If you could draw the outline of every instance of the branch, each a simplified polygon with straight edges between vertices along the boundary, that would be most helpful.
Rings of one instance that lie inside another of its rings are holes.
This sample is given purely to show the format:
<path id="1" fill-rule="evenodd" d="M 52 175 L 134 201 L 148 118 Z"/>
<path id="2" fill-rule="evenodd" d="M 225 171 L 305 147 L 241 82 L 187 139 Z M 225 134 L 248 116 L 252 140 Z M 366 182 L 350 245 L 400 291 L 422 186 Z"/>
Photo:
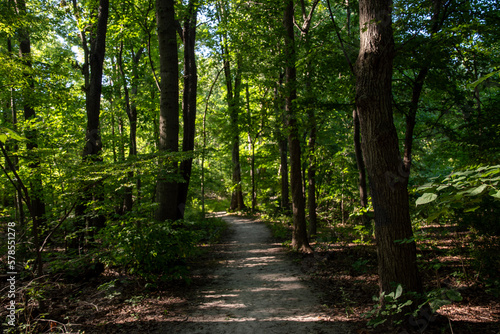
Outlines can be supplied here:
<path id="1" fill-rule="evenodd" d="M 340 33 L 335 21 L 332 10 L 331 9 L 330 0 L 327 0 L 328 9 L 329 11 L 330 17 L 333 23 L 335 30 L 337 36 L 341 45 L 341 48 L 343 52 L 350 69 L 353 75 L 355 75 L 355 70 L 352 62 L 347 53 L 347 51 L 344 45 L 344 43 L 340 35 Z"/>
<path id="2" fill-rule="evenodd" d="M 2 152 L 9 167 L 14 174 L 15 177 L 18 181 L 21 189 L 24 194 L 23 198 L 29 209 L 31 209 L 31 204 L 29 195 L 28 190 L 22 181 L 22 180 L 18 174 L 14 165 L 9 157 L 5 148 L 2 142 L 0 142 L 0 148 Z M 16 189 L 16 190 L 20 190 L 16 185 L 16 183 L 12 180 L 3 166 L 2 165 L 2 169 Z"/>
<path id="3" fill-rule="evenodd" d="M 151 54 L 151 32 L 149 31 L 147 32 L 148 36 L 148 44 L 147 42 L 148 55 L 149 61 L 153 76 L 154 76 L 155 82 L 159 92 L 161 92 L 161 89 L 159 81 L 155 71 L 153 62 Z"/>
<path id="4" fill-rule="evenodd" d="M 63 217 L 59 219 L 59 223 L 54 227 L 44 240 L 42 244 L 39 249 L 40 254 L 41 253 L 49 239 L 53 234 L 62 224 L 68 217 L 69 215 L 76 206 L 79 200 L 78 200 L 74 202 L 71 207 Z"/>

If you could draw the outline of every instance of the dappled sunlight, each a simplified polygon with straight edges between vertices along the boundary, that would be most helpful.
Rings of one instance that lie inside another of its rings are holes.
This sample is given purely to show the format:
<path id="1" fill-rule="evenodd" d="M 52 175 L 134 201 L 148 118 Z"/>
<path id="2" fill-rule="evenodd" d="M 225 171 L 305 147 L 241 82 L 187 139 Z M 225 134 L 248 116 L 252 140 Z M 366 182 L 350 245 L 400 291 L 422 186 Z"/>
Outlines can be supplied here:
<path id="1" fill-rule="evenodd" d="M 209 288 L 201 292 L 200 299 L 194 312 L 188 316 L 188 321 L 194 325 L 202 323 L 220 324 L 245 323 L 245 332 L 254 325 L 266 323 L 270 326 L 280 328 L 280 323 L 289 323 L 295 331 L 295 327 L 290 323 L 320 323 L 328 318 L 321 310 L 317 298 L 301 280 L 301 272 L 285 255 L 283 248 L 273 244 L 266 244 L 265 241 L 271 239 L 266 225 L 248 220 L 231 217 L 230 221 L 234 233 L 232 237 L 234 241 L 229 243 L 223 254 L 226 258 L 219 262 L 223 265 L 214 273 L 217 278 Z M 257 328 L 255 332 L 263 332 Z"/>

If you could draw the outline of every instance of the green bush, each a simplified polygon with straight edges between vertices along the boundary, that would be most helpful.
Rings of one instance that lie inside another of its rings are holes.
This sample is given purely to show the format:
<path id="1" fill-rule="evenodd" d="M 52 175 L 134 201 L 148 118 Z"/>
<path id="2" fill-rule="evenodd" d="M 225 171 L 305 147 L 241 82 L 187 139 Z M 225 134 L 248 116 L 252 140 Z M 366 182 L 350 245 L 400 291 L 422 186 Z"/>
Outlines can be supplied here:
<path id="1" fill-rule="evenodd" d="M 494 166 L 486 166 L 453 173 L 441 180 L 436 179 L 432 182 L 418 188 L 418 191 L 423 192 L 420 197 L 416 200 L 416 206 L 422 206 L 421 213 L 427 216 L 427 221 L 432 221 L 441 217 L 447 217 L 453 219 L 461 225 L 465 227 L 471 227 L 477 230 L 482 234 L 500 235 L 500 225 L 496 214 L 500 208 L 500 192 L 499 188 L 500 176 L 500 165 Z"/>
<path id="2" fill-rule="evenodd" d="M 127 223 L 109 225 L 102 233 L 104 244 L 108 251 L 105 260 L 108 264 L 125 268 L 129 273 L 137 275 L 147 280 L 188 279 L 189 270 L 188 260 L 200 254 L 199 244 L 211 242 L 217 239 L 225 228 L 223 223 L 218 220 L 210 219 L 204 219 L 197 221 L 187 221 L 165 222 L 149 221 L 138 223 L 127 222 Z"/>

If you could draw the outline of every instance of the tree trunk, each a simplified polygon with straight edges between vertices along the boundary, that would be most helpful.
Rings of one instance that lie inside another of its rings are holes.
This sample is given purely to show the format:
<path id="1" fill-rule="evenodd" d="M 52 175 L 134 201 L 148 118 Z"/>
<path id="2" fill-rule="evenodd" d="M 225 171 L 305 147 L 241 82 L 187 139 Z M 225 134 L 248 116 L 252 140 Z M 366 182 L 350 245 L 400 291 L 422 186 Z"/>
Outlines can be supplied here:
<path id="1" fill-rule="evenodd" d="M 280 171 L 279 171 L 281 178 L 281 210 L 286 214 L 290 214 L 289 186 L 288 158 L 288 148 L 287 139 L 284 133 L 284 128 L 279 124 L 278 137 L 278 141 L 280 156 Z M 282 99 L 280 95 L 280 90 L 282 89 L 283 73 L 280 73 L 279 81 L 276 86 L 274 94 L 275 101 L 275 105 L 274 107 L 276 115 L 281 115 L 282 123 L 285 124 L 286 120 L 286 115 L 283 114 L 283 110 Z"/>
<path id="2" fill-rule="evenodd" d="M 251 195 L 251 212 L 253 213 L 255 212 L 257 203 L 256 198 L 256 193 L 255 160 L 255 142 L 259 135 L 258 131 L 252 139 L 251 131 L 248 131 L 248 142 L 250 146 L 251 150 L 251 168 L 250 172 L 251 176 L 251 189 L 252 187 Z M 248 82 L 245 86 L 246 92 L 246 107 L 248 118 L 250 121 L 250 129 L 253 129 L 252 118 L 251 119 L 250 99 L 249 86 Z"/>
<path id="3" fill-rule="evenodd" d="M 194 149 L 195 134 L 196 114 L 197 78 L 197 71 L 195 55 L 196 26 L 197 20 L 197 9 L 194 1 L 192 0 L 188 3 L 188 12 L 184 22 L 183 32 L 184 52 L 184 72 L 183 111 L 183 122 L 184 126 L 183 133 L 183 144 L 182 148 L 183 152 L 192 152 Z M 182 161 L 180 165 L 180 169 L 184 182 L 179 184 L 178 202 L 180 207 L 180 218 L 183 218 L 184 213 L 184 209 L 186 205 L 190 180 L 192 169 L 193 158 L 191 157 Z"/>
<path id="4" fill-rule="evenodd" d="M 292 247 L 297 250 L 308 253 L 312 252 L 307 236 L 307 228 L 305 216 L 305 202 L 302 190 L 301 159 L 301 151 L 296 112 L 292 102 L 296 97 L 296 79 L 295 52 L 293 16 L 294 14 L 293 0 L 285 0 L 284 23 L 284 27 L 286 31 L 285 40 L 285 56 L 286 61 L 285 76 L 285 111 L 287 120 L 286 124 L 289 132 L 288 139 L 290 154 L 290 179 L 292 193 L 293 213 L 293 224 Z"/>
<path id="5" fill-rule="evenodd" d="M 316 161 L 315 156 L 316 134 L 317 129 L 316 124 L 315 114 L 314 110 L 310 109 L 309 111 L 310 131 L 310 135 L 308 144 L 309 154 L 308 182 L 308 199 L 309 223 L 309 235 L 312 236 L 317 234 L 317 230 L 316 195 L 316 184 L 315 180 L 316 176 Z"/>
<path id="6" fill-rule="evenodd" d="M 391 22 L 391 0 L 361 0 L 359 4 L 360 12 L 360 51 L 356 64 L 356 104 L 359 115 L 363 154 L 367 169 L 375 214 L 375 229 L 377 244 L 380 292 L 394 290 L 394 284 L 402 284 L 405 290 L 421 292 L 422 288 L 417 268 L 415 243 L 395 243 L 396 240 L 408 239 L 413 236 L 409 212 L 409 203 L 405 177 L 399 173 L 403 165 L 399 152 L 397 132 L 393 122 L 391 89 L 394 52 L 394 43 Z"/>
<path id="7" fill-rule="evenodd" d="M 83 153 L 84 159 L 101 160 L 100 156 L 102 149 L 102 144 L 100 134 L 100 107 L 102 87 L 103 65 L 105 53 L 105 48 L 107 25 L 109 6 L 109 0 L 100 0 L 99 4 L 97 24 L 95 34 L 91 35 L 90 42 L 90 53 L 89 62 L 90 72 L 89 85 L 86 92 L 86 106 L 87 118 L 86 145 Z"/>
<path id="8" fill-rule="evenodd" d="M 25 228 L 25 218 L 24 209 L 22 201 L 22 193 L 19 187 L 14 194 L 14 198 L 16 213 L 16 221 L 18 221 L 23 231 Z M 14 89 L 12 86 L 9 91 L 9 107 L 11 111 L 11 121 L 13 130 L 17 132 L 17 119 L 16 100 L 14 94 Z M 7 40 L 7 47 L 9 56 L 13 58 L 13 53 L 12 42 L 9 37 Z M 19 170 L 19 160 L 17 154 L 13 156 L 13 165 L 15 171 Z M 13 145 L 13 152 L 18 153 L 16 152 L 20 149 L 16 141 Z"/>
<path id="9" fill-rule="evenodd" d="M 39 249 L 39 230 L 41 226 L 46 220 L 45 216 L 46 210 L 45 203 L 43 199 L 43 186 L 40 172 L 38 171 L 40 167 L 39 157 L 33 151 L 38 148 L 37 140 L 38 134 L 36 129 L 29 128 L 26 132 L 25 135 L 28 140 L 26 146 L 29 153 L 29 166 L 32 171 L 33 176 L 30 182 L 30 200 L 31 204 L 30 213 L 33 223 L 32 227 L 33 241 L 37 256 L 36 264 L 39 276 L 43 275 L 42 268 L 42 261 Z M 24 65 L 27 69 L 25 75 L 28 83 L 28 87 L 23 89 L 22 93 L 23 97 L 23 101 L 24 117 L 26 121 L 34 120 L 35 116 L 35 110 L 32 104 L 32 94 L 34 90 L 34 80 L 30 72 L 32 68 L 31 55 L 31 44 L 29 32 L 23 27 L 19 32 L 19 46 L 20 56 Z M 26 16 L 26 2 L 23 0 L 15 0 L 17 16 Z"/>
<path id="10" fill-rule="evenodd" d="M 88 68 L 90 69 L 88 85 L 86 88 L 86 110 L 87 116 L 86 143 L 83 153 L 83 160 L 91 162 L 102 161 L 101 153 L 102 151 L 102 144 L 100 132 L 100 112 L 102 85 L 103 67 L 105 53 L 107 25 L 109 10 L 109 0 L 100 0 L 98 9 L 97 24 L 95 31 L 90 37 L 90 48 Z M 98 214 L 88 220 L 88 225 L 97 229 L 104 227 L 105 216 Z M 102 184 L 98 183 L 93 187 L 91 196 L 90 201 L 95 202 L 102 201 L 103 197 L 102 190 Z"/>
<path id="11" fill-rule="evenodd" d="M 356 108 L 354 108 L 353 113 L 354 142 L 355 155 L 358 172 L 358 187 L 360 195 L 360 204 L 362 209 L 366 209 L 368 204 L 368 198 L 366 180 L 366 171 L 362 153 L 360 133 L 359 117 Z M 366 213 L 364 213 L 361 217 L 364 226 L 368 226 L 370 222 Z"/>
<path id="12" fill-rule="evenodd" d="M 160 107 L 159 130 L 159 149 L 161 155 L 170 152 L 178 152 L 179 115 L 178 76 L 178 57 L 174 1 L 172 0 L 156 0 L 156 15 L 158 35 L 160 59 Z M 160 171 L 158 177 L 156 191 L 156 200 L 158 203 L 158 208 L 156 214 L 156 219 L 160 221 L 171 220 L 176 220 L 180 215 L 177 201 L 178 195 L 178 183 L 171 179 L 178 171 L 178 162 L 174 158 L 172 163 L 164 155 L 160 159 Z"/>
<path id="13" fill-rule="evenodd" d="M 240 60 L 237 61 L 237 67 L 234 82 L 234 92 L 233 89 L 232 78 L 229 58 L 229 54 L 226 49 L 224 53 L 225 57 L 224 62 L 224 70 L 226 81 L 227 94 L 229 114 L 230 114 L 232 138 L 232 161 L 233 171 L 232 176 L 233 188 L 231 199 L 230 210 L 243 210 L 245 207 L 243 199 L 241 180 L 241 172 L 239 148 L 239 123 L 240 99 L 241 81 Z"/>
<path id="14" fill-rule="evenodd" d="M 136 141 L 137 131 L 137 106 L 136 101 L 138 89 L 138 73 L 137 68 L 144 49 L 140 48 L 137 54 L 134 53 L 133 47 L 131 48 L 132 60 L 133 64 L 132 69 L 132 76 L 131 89 L 129 93 L 123 61 L 123 42 L 121 42 L 118 58 L 118 65 L 122 79 L 122 84 L 124 88 L 125 98 L 125 109 L 129 122 L 130 127 L 129 134 L 129 158 L 137 156 L 137 145 Z M 124 193 L 123 203 L 121 212 L 126 213 L 132 209 L 133 201 L 133 187 L 126 187 Z M 128 178 L 129 180 L 133 178 L 133 172 L 128 172 Z"/>
<path id="15" fill-rule="evenodd" d="M 404 160 L 403 158 L 404 168 L 399 172 L 405 174 L 407 178 L 409 177 L 411 168 L 413 140 L 414 128 L 416 124 L 416 115 L 418 111 L 418 107 L 420 98 L 427 75 L 430 69 L 429 65 L 432 61 L 432 58 L 425 54 L 424 65 L 420 69 L 412 88 L 412 97 L 408 113 L 406 116 L 406 126 L 404 146 Z M 433 12 L 431 20 L 432 24 L 429 33 L 431 38 L 441 29 L 444 18 L 440 20 L 441 10 L 443 5 L 441 0 L 433 0 Z"/>

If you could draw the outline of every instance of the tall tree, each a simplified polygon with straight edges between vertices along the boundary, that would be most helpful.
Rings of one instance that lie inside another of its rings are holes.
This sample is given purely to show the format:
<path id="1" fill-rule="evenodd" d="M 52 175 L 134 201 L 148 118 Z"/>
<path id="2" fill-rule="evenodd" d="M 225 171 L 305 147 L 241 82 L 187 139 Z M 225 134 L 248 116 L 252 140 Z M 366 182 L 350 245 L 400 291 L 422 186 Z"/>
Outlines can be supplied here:
<path id="1" fill-rule="evenodd" d="M 366 209 L 368 204 L 368 193 L 366 181 L 366 170 L 362 152 L 359 119 L 358 111 L 354 107 L 353 114 L 353 134 L 354 150 L 358 172 L 358 187 L 360 199 L 360 204 L 362 209 Z M 342 38 L 331 8 L 330 0 L 327 0 L 328 11 L 335 30 L 336 35 L 343 53 L 345 59 L 348 65 L 350 72 L 353 77 L 355 76 L 355 69 L 343 38 Z M 349 0 L 346 2 L 347 26 L 348 39 L 351 37 L 350 19 L 351 14 L 350 4 Z M 362 216 L 362 222 L 366 227 L 370 222 L 365 212 Z"/>
<path id="2" fill-rule="evenodd" d="M 37 131 L 30 125 L 26 135 L 28 141 L 26 145 L 30 155 L 30 160 L 29 167 L 32 169 L 33 177 L 30 181 L 30 188 L 31 192 L 30 199 L 31 204 L 30 213 L 32 217 L 33 227 L 32 229 L 34 244 L 37 254 L 37 260 L 38 274 L 42 275 L 42 264 L 41 255 L 39 251 L 39 230 L 45 219 L 46 208 L 43 198 L 43 186 L 40 172 L 39 171 L 40 163 L 38 155 L 34 151 L 38 148 L 37 137 Z M 25 75 L 28 86 L 23 89 L 23 101 L 24 117 L 26 121 L 34 121 L 36 115 L 33 103 L 33 95 L 35 87 L 35 82 L 32 75 L 31 46 L 30 34 L 26 27 L 22 27 L 19 32 L 19 51 L 24 67 Z M 26 17 L 27 13 L 25 0 L 15 0 L 16 10 L 18 17 L 27 24 Z"/>
<path id="3" fill-rule="evenodd" d="M 89 77 L 85 87 L 86 99 L 87 127 L 86 132 L 86 145 L 84 149 L 83 156 L 92 160 L 101 160 L 100 154 L 102 150 L 102 144 L 100 130 L 100 115 L 103 67 L 106 45 L 106 40 L 107 24 L 109 13 L 109 0 L 99 0 L 97 19 L 97 23 L 90 33 L 89 38 L 90 50 L 87 50 L 88 56 L 87 62 L 84 65 L 89 72 L 84 74 Z M 82 31 L 82 40 L 84 49 L 88 49 L 85 36 Z M 73 0 L 75 4 L 77 0 Z"/>
<path id="4" fill-rule="evenodd" d="M 245 208 L 242 189 L 241 178 L 240 151 L 240 139 L 239 141 L 240 133 L 239 119 L 240 107 L 241 77 L 241 58 L 238 56 L 236 72 L 233 86 L 232 82 L 231 71 L 229 60 L 224 60 L 224 69 L 226 77 L 226 83 L 228 99 L 228 105 L 231 123 L 232 141 L 231 140 L 232 154 L 232 166 L 233 170 L 232 175 L 233 188 L 230 207 L 231 210 L 241 210 Z"/>
<path id="5" fill-rule="evenodd" d="M 309 235 L 316 235 L 317 231 L 316 195 L 316 166 L 315 155 L 317 131 L 316 114 L 314 108 L 309 106 L 307 109 L 307 113 L 309 120 L 308 160 L 307 177 L 307 203 L 309 214 Z M 306 5 L 304 0 L 300 0 L 302 19 L 302 25 L 298 25 L 301 33 L 301 38 L 306 47 L 306 52 L 309 53 L 310 45 L 310 40 L 309 36 L 313 15 L 319 0 L 314 0 L 309 11 L 306 10 Z M 312 98 L 312 90 L 311 77 L 312 59 L 306 62 L 305 79 L 305 95 L 308 100 Z"/>
<path id="6" fill-rule="evenodd" d="M 138 68 L 141 57 L 145 49 L 141 46 L 136 53 L 134 50 L 134 45 L 129 46 L 132 57 L 132 72 L 131 89 L 129 90 L 123 59 L 123 42 L 122 40 L 117 59 L 125 97 L 125 109 L 129 122 L 130 129 L 129 132 L 129 158 L 137 155 L 137 102 L 139 73 Z M 122 211 L 125 212 L 132 210 L 133 198 L 132 187 L 126 187 L 125 190 Z M 133 172 L 129 172 L 128 175 L 129 179 L 133 179 Z"/>
<path id="7" fill-rule="evenodd" d="M 182 152 L 191 152 L 194 150 L 196 117 L 197 89 L 197 69 L 195 53 L 196 32 L 198 7 L 194 0 L 190 0 L 188 4 L 186 13 L 184 19 L 181 35 L 184 45 L 184 82 L 182 107 L 183 115 L 183 133 Z M 186 204 L 192 169 L 193 158 L 189 157 L 181 162 L 180 167 L 180 172 L 185 182 L 179 183 L 178 197 L 181 217 L 183 215 Z"/>
<path id="8" fill-rule="evenodd" d="M 294 19 L 294 7 L 293 0 L 285 0 L 284 18 L 285 38 L 285 57 L 286 61 L 285 74 L 285 104 L 286 122 L 288 133 L 288 142 L 290 154 L 290 181 L 292 194 L 293 222 L 292 247 L 300 251 L 310 253 L 312 250 L 309 244 L 307 234 L 307 226 L 305 216 L 305 201 L 302 189 L 301 156 L 301 152 L 296 109 L 293 103 L 297 96 L 297 84 L 295 58 Z"/>
<path id="9" fill-rule="evenodd" d="M 159 150 L 161 154 L 178 152 L 179 128 L 179 108 L 178 57 L 177 40 L 174 0 L 156 0 L 156 14 L 160 60 L 160 107 L 159 130 Z M 178 198 L 178 183 L 173 179 L 172 174 L 178 173 L 178 163 L 176 159 L 163 156 L 160 159 L 160 170 L 157 181 L 156 192 L 156 200 L 158 204 L 156 215 L 156 219 L 161 221 L 170 220 L 175 220 L 181 215 L 177 200 Z"/>
<path id="10" fill-rule="evenodd" d="M 411 168 L 414 131 L 416 123 L 416 116 L 419 108 L 419 104 L 425 81 L 432 64 L 432 59 L 431 50 L 433 47 L 431 43 L 427 42 L 428 43 L 423 43 L 425 48 L 421 66 L 418 69 L 418 73 L 412 83 L 412 91 L 410 105 L 405 118 L 406 127 L 404 145 L 404 153 L 403 157 L 404 169 L 404 173 L 409 174 Z M 431 24 L 428 29 L 429 41 L 431 41 L 441 28 L 444 22 L 449 14 L 448 7 L 450 3 L 443 4 L 442 0 L 432 0 L 432 7 Z"/>
<path id="11" fill-rule="evenodd" d="M 241 51 L 232 49 L 230 37 L 225 30 L 221 35 L 221 40 L 220 47 L 226 86 L 226 97 L 230 121 L 231 143 L 232 179 L 232 192 L 231 197 L 230 210 L 241 210 L 245 208 L 242 187 L 240 156 L 240 128 L 239 124 L 241 84 L 242 58 Z M 220 1 L 217 5 L 217 15 L 220 26 L 229 26 L 230 8 Z M 236 66 L 231 64 L 232 53 L 235 53 Z"/>
<path id="12" fill-rule="evenodd" d="M 279 171 L 281 178 L 281 208 L 287 215 L 290 211 L 289 186 L 288 149 L 287 137 L 284 132 L 279 125 L 277 133 L 280 156 L 280 171 Z M 283 73 L 280 73 L 279 80 L 276 85 L 274 95 L 274 106 L 275 114 L 280 116 L 277 118 L 284 124 L 287 117 L 283 114 L 282 97 L 279 92 L 282 90 Z"/>
<path id="13" fill-rule="evenodd" d="M 403 165 L 399 150 L 397 133 L 393 122 L 392 103 L 392 81 L 394 50 L 394 43 L 391 19 L 392 0 L 361 0 L 359 4 L 360 26 L 360 51 L 355 65 L 356 79 L 356 105 L 359 115 L 364 160 L 366 164 L 375 214 L 375 230 L 378 253 L 378 264 L 380 291 L 391 291 L 394 283 L 402 284 L 406 290 L 420 292 L 422 288 L 417 268 L 415 242 L 397 243 L 396 240 L 409 239 L 413 236 L 409 212 L 409 202 L 405 174 L 401 173 Z"/>
<path id="14" fill-rule="evenodd" d="M 100 0 L 94 5 L 98 8 L 90 8 L 92 13 L 97 12 L 97 22 L 87 27 L 90 31 L 80 30 L 81 45 L 84 51 L 84 62 L 81 67 L 84 77 L 85 105 L 86 109 L 87 121 L 85 140 L 85 145 L 83 151 L 83 160 L 90 162 L 102 161 L 102 145 L 100 129 L 100 116 L 103 68 L 105 55 L 106 43 L 106 37 L 109 13 L 109 0 Z M 76 215 L 82 217 L 85 210 L 85 202 L 94 202 L 102 200 L 102 184 L 96 183 L 90 193 L 83 194 L 82 202 L 76 208 Z M 98 214 L 89 219 L 89 226 L 97 228 L 103 227 L 104 223 L 104 216 Z M 73 7 L 75 16 L 80 27 L 83 26 L 77 1 L 73 0 Z"/>

